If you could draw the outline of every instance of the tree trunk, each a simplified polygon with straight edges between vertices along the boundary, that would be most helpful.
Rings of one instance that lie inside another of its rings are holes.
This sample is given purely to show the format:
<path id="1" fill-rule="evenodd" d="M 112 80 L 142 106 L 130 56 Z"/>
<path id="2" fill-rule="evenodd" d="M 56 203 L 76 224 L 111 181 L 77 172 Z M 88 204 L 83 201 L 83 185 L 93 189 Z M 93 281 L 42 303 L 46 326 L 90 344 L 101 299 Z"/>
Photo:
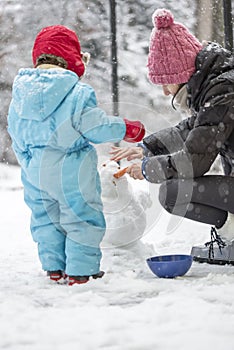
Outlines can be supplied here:
<path id="1" fill-rule="evenodd" d="M 196 35 L 200 41 L 204 40 L 217 42 L 222 45 L 224 45 L 224 33 L 223 14 L 223 10 L 222 1 L 212 0 L 198 0 L 197 3 L 197 12 L 196 10 L 197 23 L 195 31 L 196 31 Z"/>

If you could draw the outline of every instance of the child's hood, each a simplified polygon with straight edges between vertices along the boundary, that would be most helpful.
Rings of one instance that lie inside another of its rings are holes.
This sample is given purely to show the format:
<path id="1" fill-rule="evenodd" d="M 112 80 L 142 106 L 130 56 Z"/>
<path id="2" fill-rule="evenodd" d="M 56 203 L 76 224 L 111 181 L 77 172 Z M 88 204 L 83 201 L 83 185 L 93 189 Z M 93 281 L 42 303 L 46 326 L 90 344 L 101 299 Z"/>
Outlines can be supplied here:
<path id="1" fill-rule="evenodd" d="M 45 119 L 54 112 L 64 99 L 69 93 L 77 82 L 78 78 L 76 74 L 72 72 L 58 68 L 54 69 L 21 69 L 16 77 L 14 81 L 12 95 L 12 103 L 15 110 L 19 117 L 26 119 L 41 121 Z"/>

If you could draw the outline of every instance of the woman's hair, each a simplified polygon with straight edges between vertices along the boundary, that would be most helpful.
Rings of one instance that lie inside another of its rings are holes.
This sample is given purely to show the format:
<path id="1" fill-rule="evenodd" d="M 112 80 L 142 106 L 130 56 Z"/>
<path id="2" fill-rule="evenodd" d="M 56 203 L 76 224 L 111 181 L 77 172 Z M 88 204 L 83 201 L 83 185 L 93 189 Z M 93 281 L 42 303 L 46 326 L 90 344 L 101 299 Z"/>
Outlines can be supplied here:
<path id="1" fill-rule="evenodd" d="M 37 58 L 35 66 L 36 69 L 39 65 L 46 64 L 50 64 L 54 65 L 67 69 L 68 65 L 67 61 L 61 57 L 50 54 L 42 54 Z"/>
<path id="2" fill-rule="evenodd" d="M 183 84 L 179 84 L 179 88 L 175 95 L 173 97 L 171 101 L 172 108 L 175 110 L 176 110 L 176 108 L 174 104 L 174 101 L 177 95 L 183 86 L 187 84 L 185 83 L 181 83 Z"/>

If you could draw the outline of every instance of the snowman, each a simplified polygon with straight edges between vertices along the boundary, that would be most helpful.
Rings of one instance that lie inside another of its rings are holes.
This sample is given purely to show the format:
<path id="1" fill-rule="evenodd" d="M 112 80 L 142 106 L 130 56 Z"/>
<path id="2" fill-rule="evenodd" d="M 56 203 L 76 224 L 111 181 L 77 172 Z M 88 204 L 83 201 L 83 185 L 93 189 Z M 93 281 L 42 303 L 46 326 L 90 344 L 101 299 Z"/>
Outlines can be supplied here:
<path id="1" fill-rule="evenodd" d="M 133 180 L 126 174 L 116 179 L 113 175 L 117 173 L 120 169 L 119 164 L 113 161 L 108 161 L 99 167 L 102 189 L 102 198 L 107 229 L 102 244 L 103 247 L 112 247 L 119 248 L 134 244 L 141 239 L 147 226 L 146 217 L 146 211 L 152 204 L 149 193 L 145 190 L 141 189 L 140 186 L 137 186 L 137 191 L 134 191 L 134 186 L 132 186 L 132 181 L 141 181 L 139 180 Z"/>

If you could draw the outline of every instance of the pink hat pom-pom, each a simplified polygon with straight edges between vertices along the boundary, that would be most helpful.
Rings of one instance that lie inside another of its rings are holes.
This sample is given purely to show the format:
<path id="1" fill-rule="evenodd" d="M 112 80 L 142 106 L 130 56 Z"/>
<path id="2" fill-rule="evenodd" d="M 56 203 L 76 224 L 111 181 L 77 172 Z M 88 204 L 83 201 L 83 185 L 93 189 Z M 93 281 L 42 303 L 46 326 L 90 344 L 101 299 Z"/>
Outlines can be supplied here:
<path id="1" fill-rule="evenodd" d="M 170 27 L 174 22 L 174 18 L 172 13 L 168 10 L 164 9 L 157 9 L 154 13 L 152 17 L 153 22 L 154 26 L 158 29 Z"/>

